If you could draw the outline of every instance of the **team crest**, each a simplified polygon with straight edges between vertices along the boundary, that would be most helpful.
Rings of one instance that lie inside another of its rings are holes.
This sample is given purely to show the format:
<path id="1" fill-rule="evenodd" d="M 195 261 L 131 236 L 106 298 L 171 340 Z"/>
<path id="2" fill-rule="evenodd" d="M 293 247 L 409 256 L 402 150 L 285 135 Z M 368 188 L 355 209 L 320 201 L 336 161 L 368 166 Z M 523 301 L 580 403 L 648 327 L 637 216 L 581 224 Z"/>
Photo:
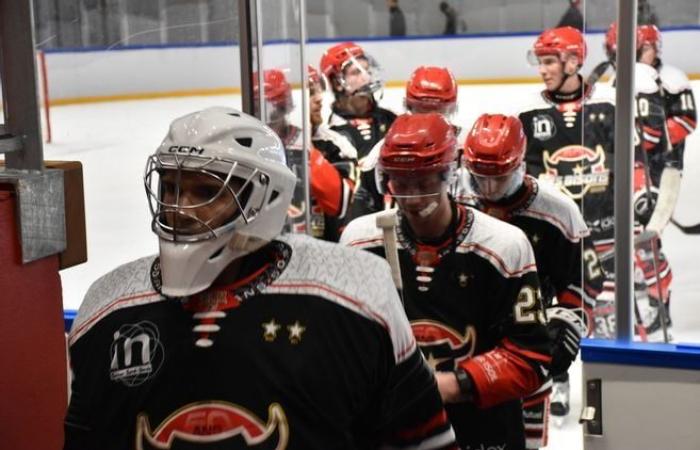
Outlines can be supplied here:
<path id="1" fill-rule="evenodd" d="M 556 127 L 554 121 L 551 116 L 545 114 L 541 114 L 534 117 L 532 122 L 533 136 L 540 141 L 544 141 L 549 139 L 553 137 L 556 133 Z"/>
<path id="2" fill-rule="evenodd" d="M 602 146 L 598 145 L 595 150 L 579 145 L 570 145 L 557 150 L 550 155 L 549 151 L 543 151 L 544 173 L 540 175 L 540 179 L 553 182 L 559 189 L 575 201 L 586 195 L 589 191 L 593 193 L 604 191 L 609 183 L 609 171 L 605 163 L 605 153 Z"/>
<path id="3" fill-rule="evenodd" d="M 266 423 L 247 409 L 231 403 L 213 401 L 187 405 L 169 416 L 156 429 L 152 431 L 147 414 L 140 414 L 137 419 L 136 446 L 137 450 L 184 450 L 197 449 L 216 450 L 224 448 L 229 449 L 246 449 L 250 448 L 270 450 L 283 450 L 287 448 L 289 437 L 289 426 L 284 410 L 277 402 L 270 405 Z"/>
<path id="4" fill-rule="evenodd" d="M 440 322 L 428 320 L 411 321 L 411 328 L 418 344 L 426 359 L 433 369 L 451 371 L 455 369 L 459 363 L 472 357 L 476 347 L 476 329 L 472 326 L 466 327 L 464 334 Z"/>

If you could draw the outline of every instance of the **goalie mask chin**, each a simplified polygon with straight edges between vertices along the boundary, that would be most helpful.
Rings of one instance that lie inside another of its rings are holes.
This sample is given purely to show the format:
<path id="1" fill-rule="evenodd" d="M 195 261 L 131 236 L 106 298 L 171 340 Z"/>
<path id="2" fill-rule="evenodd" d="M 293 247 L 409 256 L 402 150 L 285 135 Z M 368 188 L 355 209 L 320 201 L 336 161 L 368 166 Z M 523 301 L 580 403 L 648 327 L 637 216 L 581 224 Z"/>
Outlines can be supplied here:
<path id="1" fill-rule="evenodd" d="M 231 108 L 216 107 L 190 114 L 175 120 L 157 151 L 148 158 L 144 179 L 152 217 L 152 229 L 159 238 L 162 285 L 161 292 L 167 296 L 180 298 L 206 290 L 231 262 L 262 247 L 281 232 L 296 180 L 292 172 L 287 168 L 283 144 L 271 130 L 257 119 Z"/>

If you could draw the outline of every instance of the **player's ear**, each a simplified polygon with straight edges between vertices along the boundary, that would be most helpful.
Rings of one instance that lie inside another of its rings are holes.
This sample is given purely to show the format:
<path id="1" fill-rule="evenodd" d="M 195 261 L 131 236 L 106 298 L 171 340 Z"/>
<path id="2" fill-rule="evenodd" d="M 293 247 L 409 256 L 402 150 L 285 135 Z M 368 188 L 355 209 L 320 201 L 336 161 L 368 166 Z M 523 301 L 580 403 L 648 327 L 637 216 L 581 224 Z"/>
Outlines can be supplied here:
<path id="1" fill-rule="evenodd" d="M 581 65 L 580 59 L 576 55 L 570 54 L 565 57 L 564 62 L 564 72 L 568 75 L 574 75 L 579 69 Z"/>

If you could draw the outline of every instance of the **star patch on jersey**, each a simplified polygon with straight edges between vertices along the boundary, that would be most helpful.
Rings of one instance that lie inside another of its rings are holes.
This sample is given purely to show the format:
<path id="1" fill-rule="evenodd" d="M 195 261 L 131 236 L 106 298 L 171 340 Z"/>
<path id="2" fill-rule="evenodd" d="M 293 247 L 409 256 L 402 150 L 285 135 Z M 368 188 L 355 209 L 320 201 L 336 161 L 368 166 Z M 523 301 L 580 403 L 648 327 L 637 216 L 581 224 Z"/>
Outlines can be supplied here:
<path id="1" fill-rule="evenodd" d="M 302 334 L 307 328 L 303 326 L 298 322 L 300 321 L 295 321 L 294 324 L 287 326 L 287 329 L 289 333 L 289 339 L 292 344 L 296 344 L 300 343 L 302 338 Z"/>
<path id="2" fill-rule="evenodd" d="M 276 323 L 274 319 L 272 319 L 268 322 L 261 323 L 264 330 L 263 335 L 263 339 L 267 342 L 271 342 L 275 340 L 277 336 L 277 332 L 280 330 L 281 326 L 280 324 Z"/>

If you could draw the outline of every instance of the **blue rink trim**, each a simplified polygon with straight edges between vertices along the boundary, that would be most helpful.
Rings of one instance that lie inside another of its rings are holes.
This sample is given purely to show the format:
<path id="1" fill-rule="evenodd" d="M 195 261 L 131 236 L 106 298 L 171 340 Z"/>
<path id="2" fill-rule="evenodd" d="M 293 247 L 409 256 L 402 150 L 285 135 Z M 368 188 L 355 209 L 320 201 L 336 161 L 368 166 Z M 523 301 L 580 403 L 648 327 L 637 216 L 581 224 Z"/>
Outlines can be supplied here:
<path id="1" fill-rule="evenodd" d="M 77 310 L 64 310 L 64 322 L 65 332 L 67 333 L 70 331 L 72 324 L 75 319 L 77 315 Z"/>
<path id="2" fill-rule="evenodd" d="M 613 340 L 591 339 L 583 339 L 581 347 L 581 359 L 586 363 L 602 363 L 624 365 L 700 370 L 700 345 L 679 343 L 675 344 L 630 342 L 618 342 Z"/>

